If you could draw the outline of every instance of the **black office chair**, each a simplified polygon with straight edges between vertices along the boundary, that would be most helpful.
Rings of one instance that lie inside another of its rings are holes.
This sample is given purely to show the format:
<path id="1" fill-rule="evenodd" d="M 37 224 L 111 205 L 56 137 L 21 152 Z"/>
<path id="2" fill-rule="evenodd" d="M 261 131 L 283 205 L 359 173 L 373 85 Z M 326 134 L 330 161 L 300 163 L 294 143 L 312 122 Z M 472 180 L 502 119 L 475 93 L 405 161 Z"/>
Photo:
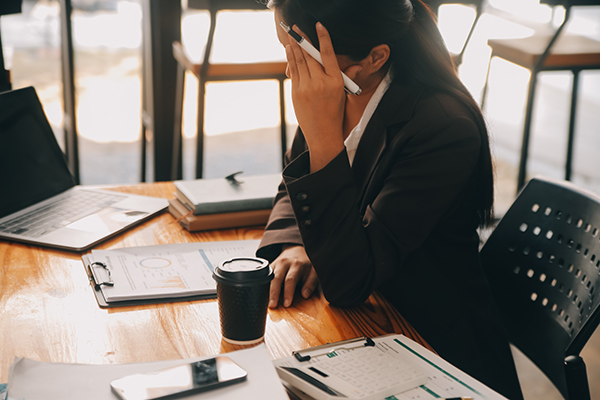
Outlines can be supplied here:
<path id="1" fill-rule="evenodd" d="M 578 355 L 600 322 L 600 239 L 600 197 L 580 189 L 568 182 L 534 178 L 528 183 L 490 236 L 481 251 L 483 265 L 511 342 L 542 370 L 567 400 L 591 399 L 584 360 Z"/>

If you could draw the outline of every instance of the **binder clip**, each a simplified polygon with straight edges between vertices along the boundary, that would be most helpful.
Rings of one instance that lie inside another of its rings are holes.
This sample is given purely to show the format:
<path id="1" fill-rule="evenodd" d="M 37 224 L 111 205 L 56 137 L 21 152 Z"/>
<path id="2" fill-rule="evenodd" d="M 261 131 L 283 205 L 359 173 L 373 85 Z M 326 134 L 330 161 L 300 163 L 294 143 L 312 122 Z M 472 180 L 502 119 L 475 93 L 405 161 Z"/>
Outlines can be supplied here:
<path id="1" fill-rule="evenodd" d="M 238 175 L 243 173 L 243 171 L 239 171 L 237 172 L 236 172 L 226 176 L 225 179 L 230 183 L 235 186 L 238 186 L 244 182 L 239 180 L 235 177 Z"/>
<path id="2" fill-rule="evenodd" d="M 100 290 L 102 286 L 110 286 L 110 287 L 114 286 L 114 282 L 112 279 L 111 272 L 107 265 L 101 262 L 96 261 L 88 265 L 88 267 L 90 274 L 90 280 L 94 285 L 96 291 Z M 108 280 L 99 280 L 94 272 L 94 267 L 100 267 L 106 271 Z"/>

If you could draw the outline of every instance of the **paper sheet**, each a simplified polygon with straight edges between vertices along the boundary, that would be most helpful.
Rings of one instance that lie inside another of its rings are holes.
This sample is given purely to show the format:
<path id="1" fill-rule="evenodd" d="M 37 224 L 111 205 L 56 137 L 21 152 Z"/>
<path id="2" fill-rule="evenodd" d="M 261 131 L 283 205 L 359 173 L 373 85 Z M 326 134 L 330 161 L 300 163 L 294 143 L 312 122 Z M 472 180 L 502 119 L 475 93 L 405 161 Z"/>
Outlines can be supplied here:
<path id="1" fill-rule="evenodd" d="M 47 363 L 20 358 L 15 359 L 10 369 L 8 387 L 9 395 L 7 400 L 46 400 L 50 399 L 73 400 L 114 400 L 119 398 L 111 391 L 110 382 L 115 379 L 132 374 L 157 370 L 200 360 L 207 357 L 185 360 L 175 360 L 146 363 L 105 365 L 67 364 Z M 265 346 L 261 344 L 253 348 L 224 354 L 248 372 L 247 380 L 241 383 L 186 397 L 191 400 L 221 399 L 234 400 L 241 399 L 288 400 L 289 398 L 280 382 Z"/>
<path id="2" fill-rule="evenodd" d="M 243 240 L 241 241 L 206 242 L 149 246 L 107 250 L 93 250 L 89 259 L 94 262 L 100 262 L 106 265 L 110 271 L 110 277 L 114 282 L 114 286 L 102 286 L 103 295 L 107 302 L 130 300 L 191 296 L 216 292 L 216 286 L 212 276 L 213 269 L 221 262 L 234 256 L 254 256 L 259 240 Z M 105 282 L 109 280 L 108 272 L 99 266 L 92 266 L 96 281 Z"/>
<path id="3" fill-rule="evenodd" d="M 388 398 L 385 400 L 431 400 L 443 398 L 463 397 L 472 398 L 476 400 L 507 400 L 507 399 L 458 369 L 435 354 L 412 340 L 402 335 L 387 335 L 372 339 L 378 348 L 384 351 L 397 353 L 399 357 L 406 357 L 418 368 L 425 372 L 428 378 L 428 383 L 417 388 Z M 297 367 L 311 363 L 311 361 L 299 362 L 295 357 L 292 356 L 273 361 L 276 366 L 283 365 L 293 367 Z M 294 392 L 300 399 L 305 400 L 311 399 L 305 394 L 288 386 L 289 390 Z M 311 355 L 310 351 L 301 353 Z M 323 354 L 321 349 L 317 354 Z M 334 343 L 331 348 L 336 348 Z M 318 360 L 320 357 L 313 357 Z M 320 356 L 327 357 L 327 355 Z"/>

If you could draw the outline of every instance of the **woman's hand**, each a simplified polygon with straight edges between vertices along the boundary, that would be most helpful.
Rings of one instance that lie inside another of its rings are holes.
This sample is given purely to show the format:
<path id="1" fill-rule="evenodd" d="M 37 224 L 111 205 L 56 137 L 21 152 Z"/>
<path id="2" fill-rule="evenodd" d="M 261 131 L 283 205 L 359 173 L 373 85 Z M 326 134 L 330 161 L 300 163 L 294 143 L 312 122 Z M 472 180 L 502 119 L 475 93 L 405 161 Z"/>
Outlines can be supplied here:
<path id="1" fill-rule="evenodd" d="M 296 115 L 309 147 L 311 164 L 311 172 L 317 171 L 323 167 L 344 149 L 343 127 L 345 104 L 346 97 L 340 68 L 328 32 L 322 24 L 317 23 L 317 30 L 323 66 L 299 46 L 295 40 L 290 40 L 286 50 L 289 72 L 292 82 L 292 98 Z M 295 25 L 293 29 L 302 34 Z"/>
<path id="2" fill-rule="evenodd" d="M 274 277 L 270 287 L 270 293 L 269 308 L 276 308 L 279 301 L 282 288 L 283 286 L 283 303 L 284 307 L 289 307 L 292 303 L 295 291 L 298 284 L 303 283 L 301 294 L 304 298 L 308 298 L 314 291 L 318 285 L 319 281 L 315 271 L 306 253 L 304 247 L 295 245 L 285 247 L 279 256 L 271 265 L 274 271 Z"/>

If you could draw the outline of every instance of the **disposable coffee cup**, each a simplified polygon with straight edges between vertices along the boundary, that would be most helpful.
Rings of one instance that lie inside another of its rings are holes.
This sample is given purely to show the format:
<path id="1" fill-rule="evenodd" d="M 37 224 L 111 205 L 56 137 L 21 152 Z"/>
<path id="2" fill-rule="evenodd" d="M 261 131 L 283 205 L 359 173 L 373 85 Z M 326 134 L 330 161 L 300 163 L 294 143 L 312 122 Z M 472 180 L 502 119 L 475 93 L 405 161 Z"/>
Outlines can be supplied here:
<path id="1" fill-rule="evenodd" d="M 223 340 L 233 344 L 251 344 L 260 342 L 264 336 L 270 285 L 275 274 L 266 259 L 252 257 L 236 257 L 224 261 L 214 269 L 213 276 L 217 284 L 217 297 Z"/>

